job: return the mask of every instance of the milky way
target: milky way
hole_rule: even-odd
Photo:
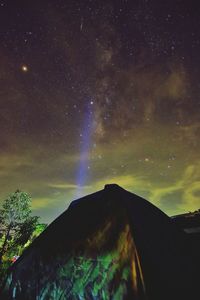
[[[17,0],[14,2],[1,0],[0,5],[0,124],[1,131],[0,148],[0,197],[1,201],[18,188],[32,195],[34,213],[40,215],[45,222],[49,222],[65,209],[77,194],[84,195],[103,188],[106,183],[114,182],[146,198],[170,215],[196,210],[200,207],[200,163],[199,159],[200,107],[200,17],[200,4],[196,1],[176,0],[167,2],[150,0],[126,1],[63,1],[33,1],[29,3]]]

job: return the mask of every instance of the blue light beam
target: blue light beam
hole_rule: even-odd
[[[87,106],[87,107],[84,119],[82,134],[81,139],[82,137],[82,141],[80,151],[80,159],[77,172],[76,181],[77,188],[76,195],[77,197],[81,197],[83,193],[83,187],[84,187],[86,183],[88,178],[88,173],[89,159],[91,144],[91,140],[93,128],[93,112],[91,109],[91,105],[93,105],[93,101],[91,101]]]

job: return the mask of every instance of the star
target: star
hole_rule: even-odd
[[[0,201],[22,182],[24,189],[31,191],[35,208],[42,200],[44,205],[39,207],[38,214],[50,221],[58,213],[56,201],[65,210],[65,198],[69,203],[76,193],[76,185],[92,187],[88,192],[95,192],[98,187],[110,180],[146,197],[147,195],[167,213],[172,214],[200,208],[196,191],[200,176],[199,134],[200,130],[199,116],[200,110],[200,84],[198,80],[200,73],[200,21],[193,5],[186,1],[179,5],[180,0],[168,1],[162,10],[159,1],[143,0],[139,6],[136,1],[123,0],[117,7],[114,0],[109,0],[99,6],[96,1],[88,0],[84,7],[73,1],[50,1],[48,9],[38,1],[30,1],[29,7],[13,1],[12,7],[6,3],[10,1],[0,0],[0,10],[5,14],[1,21],[2,25],[1,44],[0,50],[1,70],[0,76],[5,82],[1,87],[3,106],[1,110],[1,127],[0,162],[7,173],[0,172],[0,182],[6,182],[0,192]],[[60,188],[60,196],[55,199],[46,184],[47,176],[56,183],[65,183],[74,186],[65,196],[66,189]],[[168,188],[173,191],[172,200],[168,200]],[[17,167],[18,177],[13,181],[13,173]],[[28,169],[31,164],[33,172]]]
[[[22,65],[21,70],[26,73],[27,71],[28,73],[28,69],[27,65]]]

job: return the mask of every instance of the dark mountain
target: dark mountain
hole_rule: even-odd
[[[105,189],[72,202],[69,208],[60,216],[37,238],[12,267],[3,288],[0,293],[0,299],[32,300],[53,299],[95,299],[116,300],[127,299],[170,300],[195,299],[195,289],[194,274],[192,270],[193,261],[189,251],[187,236],[171,219],[156,207],[142,198],[127,191],[116,185],[106,185]]]

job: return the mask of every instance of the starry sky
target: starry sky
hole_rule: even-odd
[[[169,215],[173,215],[195,210],[200,208],[200,164],[199,155],[200,139],[200,6],[199,1],[175,0],[162,1],[150,0],[93,0],[19,1],[0,0],[0,198],[0,202],[17,189],[28,192],[32,197],[32,205],[33,213],[39,215],[43,222],[50,222],[68,207],[69,203],[78,197],[102,189],[106,183],[115,183],[149,200]]]

